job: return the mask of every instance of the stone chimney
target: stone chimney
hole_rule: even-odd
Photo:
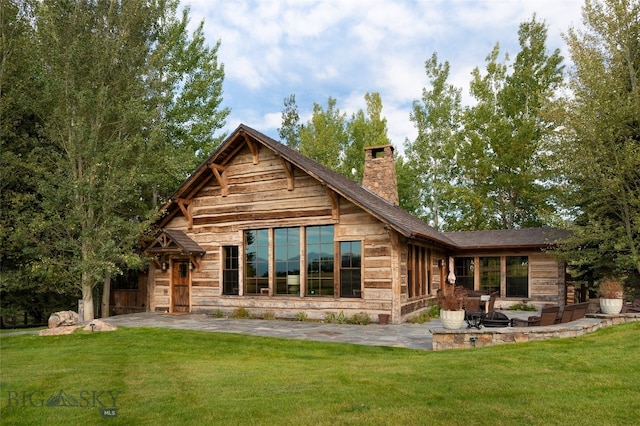
[[[399,205],[399,198],[398,194],[394,155],[394,149],[392,145],[377,146],[365,147],[365,162],[363,180],[363,186],[395,205]]]

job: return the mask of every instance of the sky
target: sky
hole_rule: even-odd
[[[221,40],[218,57],[225,70],[223,105],[232,109],[224,131],[229,133],[243,123],[277,140],[285,98],[294,93],[302,124],[310,119],[314,102],[326,109],[329,96],[336,99],[338,109],[349,117],[360,109],[366,111],[364,96],[367,92],[380,92],[383,106],[382,116],[387,119],[388,137],[401,152],[405,139],[414,140],[418,133],[409,118],[413,102],[421,99],[422,91],[428,84],[424,68],[425,63],[436,51],[439,62],[449,61],[451,67],[449,82],[462,90],[463,105],[470,105],[473,101],[468,92],[472,69],[485,70],[486,58],[498,42],[503,56],[507,52],[513,60],[519,51],[518,30],[521,23],[530,20],[534,15],[548,26],[547,47],[550,53],[558,47],[565,58],[565,65],[570,66],[569,53],[562,36],[570,27],[581,28],[583,0],[342,0],[182,0],[181,5],[190,7],[191,29],[204,20],[204,32],[209,47]]]

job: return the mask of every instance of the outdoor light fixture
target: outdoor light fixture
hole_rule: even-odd
[[[166,271],[167,269],[167,264],[166,262],[162,262],[162,263],[161,267],[162,271]]]

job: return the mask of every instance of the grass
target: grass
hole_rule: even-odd
[[[592,424],[615,425],[637,424],[640,407],[640,339],[640,323],[629,323],[601,330],[583,337],[464,350],[429,352],[398,348],[375,347],[167,329],[122,328],[110,333],[77,332],[68,336],[44,337],[33,335],[0,337],[0,420],[2,424],[95,424],[102,421],[112,424],[171,424],[378,425],[473,424],[512,425],[574,425]],[[81,407],[45,407],[47,398],[62,391],[77,399]],[[112,405],[108,391],[117,392],[117,418],[103,420],[97,407]]]

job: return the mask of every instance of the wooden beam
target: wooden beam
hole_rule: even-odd
[[[253,157],[253,164],[255,165],[259,164],[259,146],[253,142],[253,141],[246,137],[245,136],[245,141]]]
[[[332,210],[332,219],[338,220],[340,215],[339,206],[340,205],[339,200],[339,195],[333,191],[327,186],[323,185],[328,196],[331,204]]]
[[[293,165],[280,156],[278,156],[282,164],[284,169],[287,176],[287,191],[291,191],[295,189],[295,169]]]
[[[225,198],[228,194],[228,185],[226,177],[226,167],[218,165],[214,163],[209,163],[208,166],[212,171],[217,181],[221,188],[221,195]]]
[[[187,220],[188,222],[188,229],[192,229],[193,225],[193,221],[191,200],[183,199],[177,199],[176,201],[180,209]]]
[[[199,258],[193,255],[190,256],[190,261],[195,265],[195,269],[197,273],[198,271],[199,273],[201,264],[200,263]]]

